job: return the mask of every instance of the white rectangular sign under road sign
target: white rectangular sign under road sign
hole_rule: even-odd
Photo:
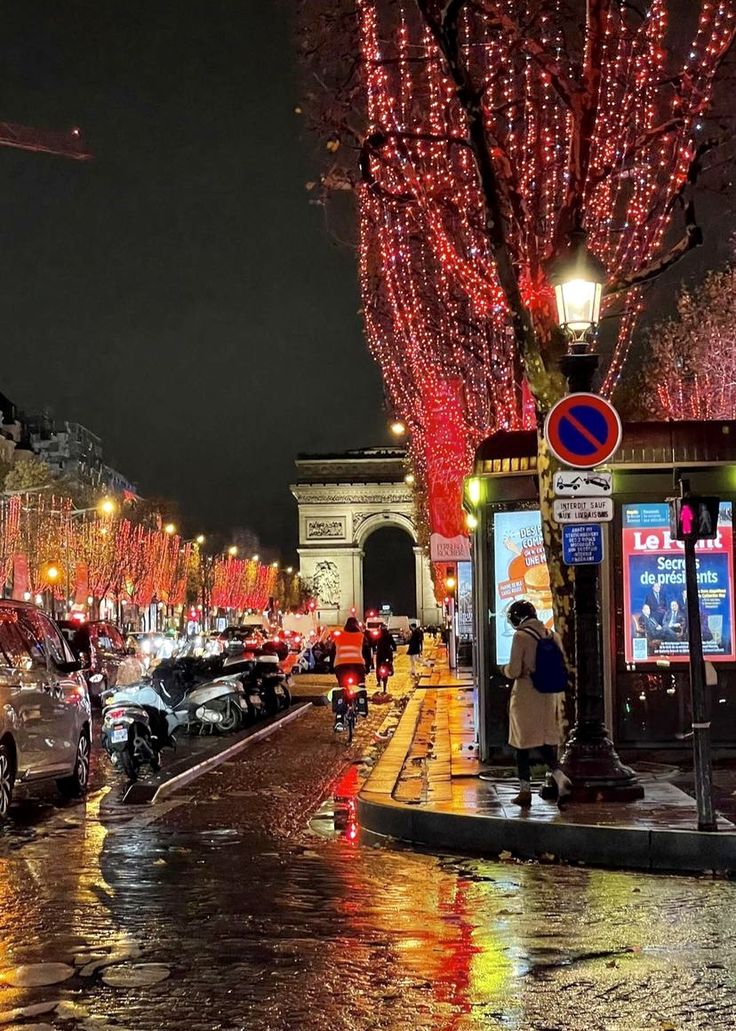
[[[606,522],[613,520],[613,501],[609,498],[573,498],[555,500],[553,506],[553,518],[558,523]]]
[[[568,470],[560,470],[554,474],[553,484],[555,496],[564,498],[583,497],[609,497],[612,493],[612,472],[606,472]]]

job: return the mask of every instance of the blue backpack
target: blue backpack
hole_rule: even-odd
[[[537,641],[535,669],[530,675],[534,688],[542,694],[562,693],[567,689],[568,681],[568,673],[563,654],[551,633],[543,637],[530,628],[522,627],[522,631],[528,634]]]

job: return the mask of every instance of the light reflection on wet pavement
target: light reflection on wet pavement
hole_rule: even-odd
[[[49,800],[22,802],[0,840],[0,971],[35,963],[67,963],[75,969],[63,982],[32,987],[0,987],[0,1023],[22,1027],[148,1029],[326,1029],[482,1031],[627,1031],[736,1028],[736,884],[705,879],[661,877],[432,855],[361,840],[349,801],[359,782],[358,768],[347,760],[361,757],[373,735],[364,725],[352,752],[331,737],[328,711],[319,709],[212,773],[163,806],[132,811],[119,805],[119,788],[98,787],[85,805],[57,807]],[[9,1016],[9,1010],[35,1005],[46,1011]],[[157,984],[122,984],[163,976]]]

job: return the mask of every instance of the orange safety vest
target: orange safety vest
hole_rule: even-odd
[[[363,651],[364,637],[363,632],[356,632],[336,631],[334,635],[336,649],[334,663],[335,667],[342,665],[364,665]]]

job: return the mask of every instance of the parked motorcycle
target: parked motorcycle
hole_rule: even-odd
[[[273,715],[282,710],[288,709],[291,699],[287,676],[280,667],[278,656],[274,654],[259,654],[252,656],[234,651],[224,662],[223,673],[236,675],[242,682],[248,704],[250,720],[254,721],[263,715]]]
[[[190,733],[227,733],[239,729],[245,721],[248,711],[242,685],[236,677],[222,677],[193,686],[190,690],[171,691],[172,685],[155,677],[149,680],[104,692],[103,699],[102,743],[114,766],[122,769],[134,781],[142,765],[148,763],[154,770],[160,768],[160,754],[164,747],[175,747],[177,731],[184,729]]]

